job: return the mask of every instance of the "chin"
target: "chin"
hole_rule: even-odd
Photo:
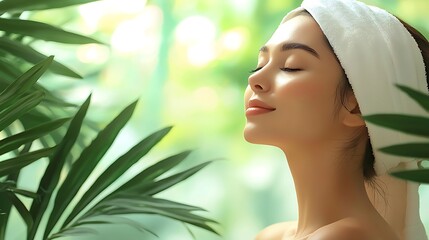
[[[247,142],[255,144],[268,145],[274,145],[272,146],[276,145],[272,143],[272,136],[267,136],[266,132],[262,132],[257,130],[257,129],[249,127],[245,127],[243,133],[244,138]]]
[[[285,132],[278,129],[273,129],[261,128],[256,125],[250,124],[252,123],[247,123],[244,128],[243,135],[245,140],[250,143],[254,144],[274,146],[274,147],[283,148],[286,144],[288,142],[288,138],[289,134]]]
[[[243,134],[244,138],[247,142],[252,143],[258,144],[257,139],[256,137],[255,139],[255,136],[249,133],[245,130],[244,130]]]
[[[254,143],[256,144],[261,143],[257,140],[261,138],[259,136],[258,138],[257,130],[252,126],[250,126],[247,124],[244,129],[243,131],[243,135],[245,140],[250,143]]]

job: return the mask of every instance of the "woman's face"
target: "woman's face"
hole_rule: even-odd
[[[245,93],[246,122],[244,134],[246,140],[253,143],[265,144],[283,147],[288,144],[297,142],[308,143],[319,142],[324,139],[332,139],[339,130],[339,122],[334,116],[336,105],[337,86],[343,79],[343,72],[334,54],[328,45],[320,28],[312,17],[305,15],[299,15],[280,25],[271,38],[260,50],[256,71],[250,75]]]

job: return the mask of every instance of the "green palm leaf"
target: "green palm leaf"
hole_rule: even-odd
[[[203,168],[212,162],[209,161],[198,165],[194,167],[178,173],[166,178],[160,180],[155,182],[148,182],[142,183],[140,188],[134,188],[137,193],[148,195],[153,195],[163,191],[185,180],[199,171]]]
[[[38,194],[27,190],[19,189],[13,187],[9,187],[8,189],[7,187],[7,191],[23,196],[34,199],[38,200],[39,196],[37,195]]]
[[[64,182],[58,191],[55,201],[54,207],[50,216],[48,222],[44,235],[45,239],[58,221],[61,215],[90,174],[114,141],[120,130],[123,128],[130,118],[136,106],[137,102],[134,102],[120,113],[106,128],[102,130],[88,147],[84,149],[78,160],[73,165]]]
[[[5,193],[9,200],[17,210],[25,222],[28,228],[31,228],[33,224],[33,221],[30,214],[25,206],[22,202],[15,194],[8,192]]]
[[[0,59],[0,71],[5,77],[5,78],[9,79],[9,78],[14,80],[19,76],[22,71],[21,69],[16,66],[5,59],[1,58]],[[4,81],[7,79],[0,79],[0,81]],[[5,88],[0,88],[3,89]]]
[[[53,153],[55,148],[46,148],[48,149],[43,149],[23,154],[16,157],[5,160],[0,162],[0,177],[6,176],[12,172],[17,171],[26,166],[40,159],[41,158],[46,157],[52,154]]]
[[[50,240],[55,239],[61,237],[66,237],[64,236],[71,237],[84,236],[90,234],[95,235],[98,233],[95,229],[87,227],[76,227],[78,228],[66,229],[63,231],[57,233],[45,239]]]
[[[119,194],[127,192],[135,192],[139,191],[143,188],[146,188],[148,185],[155,184],[155,178],[156,178],[166,173],[170,170],[176,166],[186,158],[190,153],[190,151],[185,151],[178,154],[169,157],[149,167],[141,172],[118,188],[118,189],[114,191],[104,198],[100,202],[115,198]],[[85,219],[87,217],[92,215],[92,212],[96,210],[96,208],[91,208],[88,212],[84,214],[81,218]]]
[[[60,127],[70,119],[64,118],[62,119],[54,120],[28,130],[6,138],[1,140],[0,141],[0,155],[8,152],[18,148],[24,144],[32,141],[39,138]]]
[[[34,220],[34,228],[30,229],[28,236],[28,240],[34,238],[43,215],[50,201],[53,192],[58,183],[60,176],[62,170],[66,159],[78,137],[82,124],[90,103],[91,97],[90,95],[82,105],[72,120],[68,129],[63,139],[58,146],[40,182],[37,192],[40,196],[40,201],[33,201],[30,210],[32,216]]]
[[[111,216],[100,216],[92,218],[88,218],[81,221],[77,223],[73,223],[73,224],[74,225],[69,228],[63,230],[75,228],[84,225],[93,224],[97,225],[102,224],[124,224],[132,227],[141,232],[147,232],[155,236],[156,237],[158,237],[158,235],[149,229],[147,228],[141,223],[137,221],[130,219],[126,217],[117,216],[113,216],[109,215]],[[67,237],[66,233],[63,237]]]
[[[396,84],[397,87],[404,92],[410,97],[414,100],[423,108],[427,111],[429,112],[429,95],[413,89],[407,86]]]
[[[126,108],[100,132],[89,146],[84,147],[82,137],[78,138],[80,132],[84,132],[83,127],[89,127],[83,121],[89,106],[90,98],[82,105],[72,120],[63,138],[58,130],[68,119],[51,120],[69,115],[68,110],[62,108],[71,106],[38,84],[37,81],[47,69],[54,73],[75,78],[81,78],[77,73],[67,67],[21,42],[27,36],[34,39],[72,44],[100,43],[99,41],[43,23],[19,19],[19,15],[25,11],[51,9],[92,2],[97,0],[0,0],[0,13],[7,13],[0,20],[0,30],[6,33],[0,37],[0,54],[6,56],[0,60],[0,89],[5,89],[0,95],[0,128],[8,137],[0,141],[0,155],[12,151],[16,152],[17,157],[0,161],[0,178],[5,177],[0,184],[0,208],[4,210],[4,215],[0,215],[0,240],[4,240],[7,220],[12,203],[26,223],[29,232],[26,238],[33,240],[38,230],[41,220],[46,213],[49,202],[53,200],[54,204],[45,229],[40,229],[45,239],[56,225],[73,199],[130,118],[136,106],[136,102]],[[84,227],[93,224],[126,224],[144,232],[155,234],[140,223],[121,216],[123,214],[157,214],[191,224],[215,232],[208,224],[216,222],[197,215],[193,211],[205,211],[200,208],[148,196],[162,191],[186,179],[205,167],[208,163],[201,164],[192,168],[164,178],[159,178],[175,167],[188,155],[189,151],[172,156],[146,169],[85,212],[85,207],[92,202],[116,180],[145,155],[169,132],[170,128],[165,128],[144,139],[109,166],[82,197],[69,215],[63,225],[56,234],[51,235],[49,239],[65,236],[71,237],[97,233],[94,229]],[[16,185],[20,169],[48,155],[50,160],[36,193],[20,188]],[[58,187],[60,174],[67,166],[65,162],[73,156],[76,146],[82,146],[83,151],[71,167],[64,181],[58,190],[56,198],[52,199],[52,194]],[[12,136],[14,126],[10,124],[16,120],[20,121],[25,130]],[[29,212],[18,196],[34,198]],[[23,71],[24,62],[38,64],[20,76]],[[41,145],[46,148],[30,152],[32,145]],[[55,147],[47,147],[53,144],[60,143]],[[16,150],[24,145],[20,153]],[[77,218],[80,212],[84,214]],[[91,217],[92,212],[96,217]]]
[[[24,0],[4,0],[0,2],[0,12],[7,12],[5,11],[11,12],[15,11],[20,12],[32,10],[41,10],[59,8],[70,6],[83,4],[97,1],[99,0],[36,0],[32,1]]]
[[[71,44],[82,44],[97,43],[101,44],[102,43],[92,38],[69,32],[59,28],[44,23],[28,20],[12,19],[0,18],[0,30],[10,33],[14,33],[32,37],[43,40]]]
[[[429,169],[417,169],[415,170],[410,170],[394,172],[390,173],[393,176],[403,179],[416,182],[429,184]]]
[[[390,154],[400,156],[416,158],[425,158],[429,159],[429,143],[408,143],[406,144],[402,144],[394,145],[378,149],[381,151]]]
[[[412,116],[397,114],[375,114],[373,115],[364,116],[364,119],[369,122],[377,125],[395,130],[413,135],[429,137],[429,122],[429,118],[418,116]]]
[[[28,46],[16,41],[11,40],[5,37],[0,37],[0,49],[26,61],[35,64],[48,57]],[[54,73],[74,78],[82,78],[81,76],[67,67],[58,62],[53,61],[49,69]]]
[[[130,150],[119,158],[108,168],[100,175],[90,188],[86,192],[77,204],[64,222],[63,227],[65,226],[79,213],[97,196],[104,190],[121,176],[127,170],[152,149],[171,129],[171,127],[168,127],[154,133],[140,142]]]
[[[376,115],[364,116],[365,120],[374,124],[402,132],[418,136],[429,137],[429,118],[419,116],[415,116],[396,114],[374,114]],[[424,158],[429,159],[429,143],[418,142],[420,143],[409,143],[393,145],[381,148],[379,150],[385,153],[394,155],[422,159]],[[391,175],[402,179],[423,183],[429,183],[429,169],[423,168],[423,169],[400,171],[390,173]],[[429,96],[425,93],[413,89],[407,86],[396,84],[399,89],[405,93],[420,105],[424,109],[429,112]]]
[[[44,96],[44,93],[39,91],[35,91],[33,92],[28,94],[23,97],[11,105],[7,108],[0,112],[0,129],[2,130],[8,126],[13,122],[32,109],[38,105],[42,100]]]
[[[207,230],[218,233],[206,223],[216,223],[215,221],[196,215],[192,211],[206,211],[201,208],[174,202],[168,200],[153,198],[148,194],[154,194],[166,189],[188,178],[209,164],[210,162],[204,163],[178,173],[160,180],[154,180],[164,174],[173,168],[185,158],[189,155],[190,151],[186,151],[167,158],[149,167],[123,185],[115,191],[100,201],[74,222],[66,228],[73,228],[82,224],[90,219],[96,218],[107,219],[113,216],[128,214],[156,214],[164,216],[194,225]]]
[[[53,60],[53,55],[44,59],[40,62],[31,68],[10,84],[0,93],[0,110],[6,107],[4,106],[15,100],[30,89],[45,72],[51,64]]]
[[[191,206],[167,200],[155,198],[150,196],[143,196],[139,194],[124,194],[108,200],[100,202],[97,207],[97,211],[92,213],[98,215],[112,215],[133,214],[137,213],[144,214],[155,214],[163,216],[183,222],[185,222],[217,234],[219,233],[207,224],[212,223],[217,224],[217,222],[207,218],[194,214],[195,208]],[[197,210],[202,210],[198,208]]]
[[[101,211],[103,209],[110,212],[110,208],[106,206],[126,207],[130,201],[133,205],[138,206],[139,204],[144,205],[148,207],[159,208],[172,209],[176,209],[190,212],[197,211],[205,211],[203,208],[197,207],[185,204],[179,203],[164,199],[155,198],[151,196],[145,195],[141,195],[133,193],[122,193],[117,195],[117,197],[100,202],[97,206],[97,211]],[[129,199],[128,201],[125,199]]]
[[[12,205],[6,194],[0,194],[0,239],[3,240],[5,239],[5,235],[8,222],[9,218],[9,214],[11,210],[12,206]]]
[[[116,193],[128,191],[133,191],[134,189],[138,189],[142,188],[145,184],[154,182],[154,179],[164,174],[175,167],[185,159],[192,151],[185,151],[178,154],[169,157],[149,167],[140,173],[124,184],[112,193],[111,196],[115,195]]]

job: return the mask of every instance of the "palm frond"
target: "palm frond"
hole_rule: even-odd
[[[16,194],[19,195],[34,199],[37,201],[39,200],[39,196],[38,194],[27,190],[15,188],[14,187],[10,187],[6,189],[6,190]]]
[[[37,51],[31,47],[20,42],[12,40],[6,37],[0,37],[0,49],[28,62],[35,64],[47,58],[45,55]],[[74,78],[82,78],[81,76],[69,68],[60,63],[56,61],[53,61],[49,69],[51,71],[54,73]]]
[[[152,134],[148,137],[144,139],[123,155],[121,157],[114,161],[114,163],[102,173],[92,185],[85,193],[64,222],[63,227],[70,223],[73,218],[79,213],[97,196],[104,190],[114,182],[127,170],[146,154],[170,131],[171,127],[168,127],[156,132]]]
[[[33,92],[25,95],[0,112],[0,129],[4,129],[5,128],[15,121],[20,117],[38,105],[42,100],[44,96],[44,93],[39,91],[35,91]]]
[[[29,20],[13,19],[0,18],[0,30],[5,32],[18,34],[32,37],[38,39],[62,43],[73,44],[84,44],[95,43],[102,44],[101,42],[92,38],[74,33],[66,31],[60,28],[47,24],[39,22]]]
[[[31,228],[33,224],[33,220],[29,212],[25,206],[22,202],[15,194],[8,192],[5,193],[5,194],[9,199],[9,200],[17,210],[21,217],[22,217],[26,224],[28,229],[30,229]]]
[[[199,211],[202,209],[168,200],[137,194],[120,194],[114,198],[105,200],[96,205],[96,207],[92,213],[91,217],[100,216],[105,216],[107,217],[113,215],[133,214],[137,213],[144,214],[156,214],[193,225],[217,234],[219,233],[209,224],[217,224],[217,222],[207,218],[194,214],[193,211]]]
[[[140,189],[149,183],[154,183],[156,178],[166,173],[172,169],[184,160],[192,151],[185,151],[178,154],[169,157],[165,159],[158,162],[144,170],[140,173],[124,184],[111,194],[112,195],[120,192],[131,191],[135,189]]]
[[[82,124],[90,103],[91,96],[86,100],[82,105],[72,120],[64,139],[61,141],[52,157],[50,162],[40,182],[37,192],[40,197],[40,201],[33,201],[30,210],[32,216],[34,220],[34,227],[30,229],[28,236],[29,240],[35,236],[36,232],[44,213],[46,210],[51,199],[52,194],[58,183],[66,158],[75,142],[78,137]]]
[[[429,96],[427,93],[423,93],[421,92],[404,85],[396,84],[396,88],[397,87],[402,91],[405,93],[414,100],[423,108],[427,111],[429,112]]]
[[[51,56],[45,59],[44,59],[37,64],[31,68],[10,84],[0,93],[0,109],[4,109],[9,103],[16,101],[20,96],[28,91],[37,81],[45,72],[48,67],[50,66],[53,60],[53,56]]]
[[[62,237],[70,237],[85,236],[89,234],[94,235],[98,234],[98,230],[97,232],[95,229],[88,227],[77,227],[75,228],[67,229],[63,229],[63,230],[50,236],[51,237],[45,238],[48,240],[54,239]]]
[[[183,181],[202,169],[210,163],[210,161],[169,176],[165,176],[188,156],[189,150],[167,158],[147,168],[104,198],[95,203],[95,199],[160,142],[172,127],[164,128],[145,138],[113,162],[78,201],[68,216],[64,212],[88,178],[133,114],[137,101],[127,107],[101,131],[87,147],[84,143],[86,136],[85,129],[99,129],[84,119],[90,104],[90,95],[75,114],[71,113],[78,107],[68,103],[36,82],[46,71],[73,78],[82,78],[78,73],[38,51],[27,40],[41,40],[69,44],[101,43],[100,41],[44,23],[21,19],[24,11],[51,9],[93,2],[98,0],[1,0],[0,5],[0,31],[4,33],[0,38],[0,54],[5,57],[0,60],[0,89],[4,89],[0,94],[0,128],[7,137],[0,140],[0,155],[9,153],[13,156],[0,162],[0,236],[0,240],[4,240],[10,209],[14,206],[27,225],[27,239],[34,240],[36,233],[41,232],[44,239],[53,239],[61,237],[71,237],[98,233],[90,226],[101,224],[126,224],[139,230],[156,236],[155,232],[138,222],[123,216],[125,214],[155,214],[196,226],[217,233],[210,225],[217,222],[198,215],[194,211],[205,211],[200,208],[154,197],[152,196]],[[46,158],[50,160],[36,192],[26,190],[17,185],[20,170],[29,164]],[[56,233],[49,236],[61,217],[66,219]],[[22,203],[21,198],[32,198],[30,210]],[[44,227],[40,221],[44,216],[48,217],[48,223]],[[66,177],[60,186],[60,174],[66,172]],[[52,211],[48,213],[47,209],[51,201],[54,201]],[[29,70],[25,71],[27,64],[37,64]],[[75,154],[79,155],[74,163],[70,160]],[[75,115],[68,125],[70,115]],[[21,124],[11,124],[18,120]],[[72,106],[73,110],[63,109]],[[53,193],[58,190],[54,200]]]
[[[40,159],[41,158],[50,156],[54,151],[55,147],[51,148],[42,149],[27,153],[20,155],[17,157],[11,158],[0,162],[0,177],[2,177],[6,176],[12,172],[17,171],[26,166]]]
[[[126,108],[110,123],[102,130],[88,147],[84,149],[79,158],[73,165],[65,180],[59,189],[55,200],[54,207],[49,218],[47,226],[44,235],[45,239],[53,228],[68,205],[74,197],[82,185],[86,180],[100,160],[110,147],[122,128],[123,128],[130,118],[136,106],[137,102],[134,102]]]
[[[400,114],[373,114],[375,115],[364,116],[364,119],[371,123],[387,128],[405,133],[428,138],[429,136],[429,118],[422,116],[416,116]],[[424,161],[429,159],[429,143],[425,142],[414,142],[410,143],[406,143],[383,147],[378,150],[388,154],[405,157],[414,158]],[[420,169],[415,169],[391,172],[388,174],[401,179],[423,183],[429,183],[429,168],[422,168]],[[395,84],[397,88],[406,94],[424,109],[429,112],[429,94],[421,92],[404,85]]]
[[[429,184],[429,169],[425,168],[426,169],[417,169],[413,170],[399,171],[390,173],[391,175],[402,179],[416,182]]]
[[[404,144],[400,144],[381,148],[379,150],[385,153],[400,156],[416,158],[424,158],[429,159],[429,143],[408,143]]]
[[[364,116],[364,119],[369,122],[383,127],[414,135],[426,137],[429,137],[429,128],[426,126],[429,126],[429,118],[420,116],[412,116],[400,114],[376,114]]]
[[[60,127],[64,125],[70,119],[66,118],[54,120],[28,130],[24,131],[12,136],[0,140],[0,155],[11,151],[18,148],[24,144],[28,143],[39,138]]]
[[[44,10],[48,9],[61,8],[75,5],[79,5],[92,2],[99,1],[97,0],[39,0],[35,1],[19,0],[4,0],[0,2],[0,12],[20,12],[38,10]]]
[[[200,164],[196,166],[173,175],[160,180],[158,180],[154,182],[150,182],[142,183],[140,188],[133,187],[135,188],[133,190],[141,194],[154,195],[167,189],[185,180],[193,175],[211,163],[211,161],[209,161]]]
[[[126,217],[118,216],[102,216],[100,217],[88,218],[79,222],[73,224],[73,227],[67,228],[64,229],[69,229],[77,227],[91,224],[95,225],[108,224],[122,224],[130,226],[141,232],[146,232],[156,237],[160,237],[158,235],[151,230],[146,227],[141,223],[137,221],[130,219]]]
[[[185,158],[186,158],[191,151],[186,151],[167,158],[147,168],[97,203],[75,221],[65,228],[72,228],[82,222],[95,217],[123,215],[126,214],[156,214],[180,221],[185,222],[212,232],[218,234],[209,224],[217,224],[217,221],[202,217],[193,213],[195,211],[205,211],[204,209],[163,199],[155,198],[151,196],[179,183],[193,175],[212,162],[206,162],[168,177],[161,179],[157,178],[165,174]]]

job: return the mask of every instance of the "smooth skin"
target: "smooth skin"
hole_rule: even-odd
[[[281,24],[270,39],[260,51],[256,71],[248,78],[248,86],[245,93],[245,106],[248,110],[250,100],[258,100],[276,110],[248,115],[244,131],[244,138],[251,143],[271,145],[278,147],[285,153],[294,181],[297,195],[299,216],[297,222],[282,223],[270,226],[258,234],[256,240],[355,240],[394,240],[399,239],[383,218],[372,205],[366,192],[362,170],[362,162],[367,136],[366,128],[353,93],[348,94],[343,106],[336,115],[337,91],[340,81],[344,81],[342,69],[335,56],[325,40],[322,31],[311,16],[299,15]],[[357,136],[361,137],[359,143],[350,151],[344,151],[346,143]]]

